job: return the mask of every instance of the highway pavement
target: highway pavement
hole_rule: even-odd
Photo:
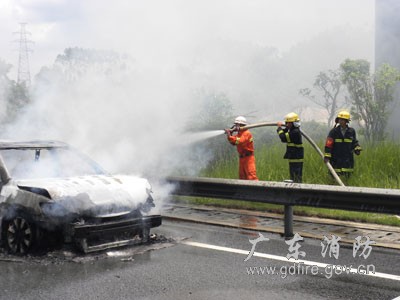
[[[393,300],[400,296],[400,251],[361,243],[357,249],[346,243],[342,244],[305,237],[296,241],[283,239],[280,234],[239,228],[233,228],[166,219],[162,226],[153,230],[154,236],[151,244],[118,249],[89,255],[83,255],[67,249],[59,249],[42,256],[20,257],[12,257],[5,254],[0,255],[0,299],[204,299],[382,299]]]

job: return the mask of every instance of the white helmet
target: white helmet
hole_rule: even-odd
[[[246,118],[242,116],[239,116],[235,119],[234,124],[244,125],[248,125],[247,124]]]

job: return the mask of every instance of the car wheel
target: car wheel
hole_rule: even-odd
[[[36,240],[36,228],[34,224],[25,218],[20,216],[17,216],[6,222],[4,230],[4,239],[5,245],[8,251],[13,254],[25,254],[32,250]]]

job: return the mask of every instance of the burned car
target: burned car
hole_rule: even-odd
[[[96,163],[67,144],[56,141],[42,141],[12,142],[0,141],[0,221],[1,243],[10,253],[25,254],[39,247],[51,238],[60,238],[62,243],[70,243],[86,253],[141,242],[148,241],[151,228],[161,225],[161,215],[151,214],[154,203],[150,184],[147,179],[124,175],[111,175],[106,172]]]

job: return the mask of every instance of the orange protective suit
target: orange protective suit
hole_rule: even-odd
[[[256,167],[254,153],[254,146],[252,134],[249,130],[245,129],[246,130],[240,130],[237,135],[227,135],[228,141],[233,145],[237,145],[237,150],[239,154],[239,179],[252,180],[258,180],[256,173]]]

